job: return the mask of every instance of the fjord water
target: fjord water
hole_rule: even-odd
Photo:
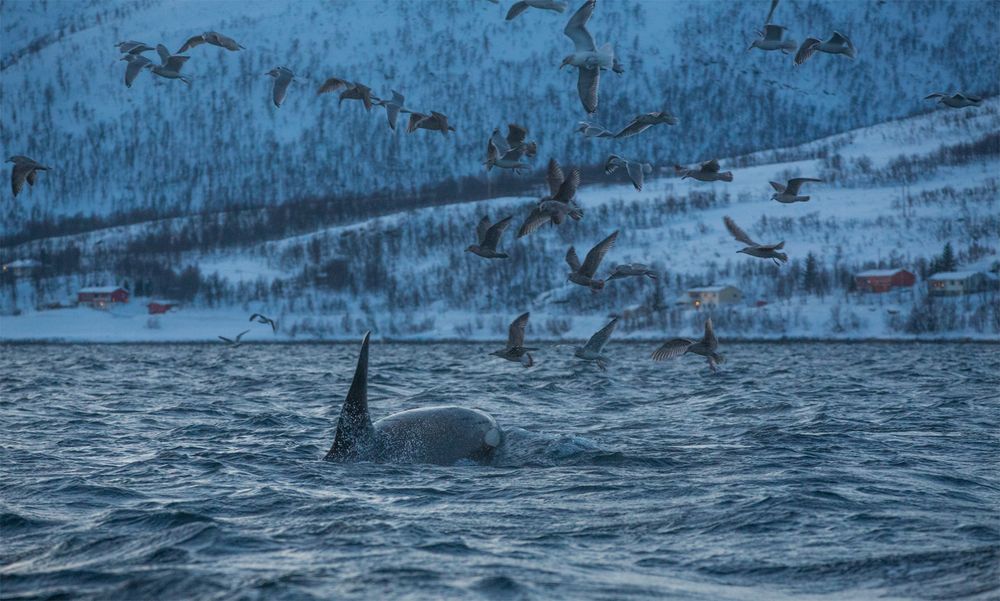
[[[445,402],[478,407],[493,413],[508,433],[493,466],[339,465],[324,462],[359,345],[256,345],[232,349],[210,345],[2,346],[0,546],[0,597],[7,599],[609,599],[992,598],[1000,593],[1000,483],[997,436],[1000,365],[996,346],[980,344],[722,344],[729,360],[715,376],[695,357],[658,365],[647,360],[654,344],[611,344],[614,363],[605,375],[571,357],[571,348],[544,344],[533,370],[485,356],[492,345],[373,343],[370,405],[375,418],[400,410]]]

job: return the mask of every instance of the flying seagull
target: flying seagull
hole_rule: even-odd
[[[508,129],[508,134],[505,139],[500,133],[499,128],[494,130],[487,144],[487,158],[485,162],[488,171],[495,167],[506,169],[512,169],[516,174],[521,169],[528,168],[529,164],[522,162],[521,157],[525,155],[532,157],[537,153],[537,142],[527,142],[527,129],[516,124],[509,124]]]
[[[784,241],[776,244],[763,245],[753,241],[729,216],[724,216],[724,223],[731,235],[738,241],[748,246],[736,252],[760,258],[771,259],[778,265],[788,261],[788,255],[780,251],[784,245]]]
[[[241,338],[251,330],[245,330],[236,336],[234,340],[220,335],[218,338],[229,345],[233,347],[237,347],[241,345]]]
[[[733,182],[733,176],[732,171],[720,172],[721,167],[717,159],[713,159],[708,161],[701,163],[698,169],[689,169],[679,165],[675,165],[675,171],[684,179],[690,177],[699,181],[708,182],[718,181]]]
[[[518,231],[516,238],[520,238],[535,231],[545,224],[550,222],[556,225],[563,223],[567,217],[579,221],[582,217],[584,211],[573,201],[580,182],[580,171],[576,168],[572,169],[569,175],[565,177],[557,161],[550,159],[546,178],[549,188],[550,194],[542,198],[526,219]]]
[[[357,82],[352,82],[342,79],[333,77],[326,80],[318,90],[318,94],[333,92],[344,87],[344,91],[339,95],[338,106],[345,100],[361,100],[364,106],[366,111],[370,111],[374,103],[370,87]],[[379,99],[374,98],[375,102]]]
[[[680,121],[668,111],[659,111],[638,115],[618,132],[613,136],[616,138],[624,138],[633,136],[643,132],[655,125],[662,124],[675,125]]]
[[[119,42],[116,46],[121,53],[137,55],[145,52],[154,50],[154,48],[144,43],[130,40],[128,41]]]
[[[602,126],[585,122],[579,122],[576,132],[581,133],[586,137],[609,138],[614,137],[614,133],[608,130]]]
[[[447,136],[448,131],[455,131],[455,127],[448,125],[448,118],[444,115],[435,111],[431,111],[429,115],[417,112],[411,112],[406,132],[411,133],[419,129],[425,129],[433,131],[440,131],[443,135]]]
[[[288,87],[295,77],[291,70],[283,66],[279,66],[266,73],[266,75],[273,77],[274,81],[272,92],[272,99],[275,106],[279,108],[285,99]]]
[[[153,65],[150,69],[154,74],[167,79],[176,79],[180,80],[184,83],[190,85],[190,79],[184,76],[180,75],[181,68],[190,57],[181,55],[171,55],[167,48],[162,44],[158,44],[156,48],[161,60],[161,65]]]
[[[714,333],[711,317],[705,322],[703,339],[697,341],[681,338],[677,338],[667,341],[651,354],[652,360],[659,361],[675,358],[688,353],[692,353],[706,357],[709,365],[713,372],[717,371],[717,365],[724,363],[725,359],[721,354],[717,353],[718,341]]]
[[[50,168],[28,157],[21,155],[16,155],[9,158],[6,162],[14,163],[11,173],[11,183],[13,195],[16,197],[23,187],[26,181],[32,187],[35,183],[38,171],[50,170]]]
[[[568,278],[571,282],[588,287],[595,292],[604,288],[605,281],[594,277],[604,257],[613,246],[617,238],[618,232],[617,230],[592,248],[588,253],[582,265],[581,264],[574,247],[570,247],[565,258],[572,271]]]
[[[182,53],[199,45],[206,43],[220,47],[230,51],[237,51],[245,48],[233,39],[217,32],[206,32],[199,35],[193,36],[186,41],[178,51],[178,53]]]
[[[504,359],[510,361],[517,362],[526,368],[533,366],[534,364],[530,351],[535,351],[537,348],[524,347],[525,330],[531,313],[526,312],[515,319],[509,326],[508,340],[505,348],[501,350],[495,351],[490,354]]]
[[[810,200],[811,196],[803,196],[799,195],[799,191],[803,183],[810,182],[822,182],[823,180],[815,178],[792,178],[784,185],[778,182],[770,181],[771,185],[776,191],[771,198],[779,202],[783,203],[806,202]]]
[[[853,59],[856,57],[856,50],[852,42],[844,35],[835,31],[831,37],[825,41],[821,41],[817,38],[811,37],[806,38],[795,55],[794,60],[794,65],[801,65],[817,51],[832,54],[841,54]]]
[[[658,279],[656,272],[650,269],[648,265],[637,263],[628,263],[624,264],[616,265],[605,281],[609,281],[626,277],[640,277],[645,276],[651,279]]]
[[[783,26],[771,24],[766,24],[762,33],[758,31],[760,38],[753,40],[751,44],[747,49],[748,52],[754,48],[758,48],[762,50],[769,51],[779,50],[786,54],[790,53],[796,49],[797,43],[794,39],[784,38],[784,34],[787,28]]]
[[[925,97],[925,99],[937,99],[938,102],[948,107],[957,109],[969,107],[977,107],[981,105],[984,100],[980,97],[957,92],[951,95],[940,93],[933,93]]]
[[[606,174],[611,175],[620,167],[625,167],[628,176],[637,191],[642,191],[644,180],[644,175],[652,174],[652,165],[648,163],[643,163],[626,159],[612,153],[607,159],[604,166]]]
[[[385,108],[388,122],[390,129],[395,131],[399,113],[408,113],[412,112],[404,108],[405,97],[397,91],[391,90],[392,98],[388,100],[380,99],[375,99],[373,104]]]
[[[515,18],[529,8],[534,8],[554,11],[558,13],[563,13],[566,8],[566,4],[557,0],[521,0],[513,4],[506,15],[506,20],[509,21]]]
[[[590,361],[595,361],[598,366],[602,371],[606,371],[606,366],[609,359],[602,353],[616,326],[619,318],[615,317],[606,325],[592,336],[583,347],[578,347],[574,352],[574,356],[578,358]]]
[[[249,321],[255,321],[262,324],[268,324],[272,327],[272,331],[276,333],[277,326],[277,322],[259,313],[255,313],[251,315]]]
[[[625,71],[615,57],[611,44],[606,44],[598,48],[591,34],[586,27],[596,5],[596,0],[587,0],[572,17],[564,29],[564,34],[574,42],[574,53],[566,57],[562,62],[560,69],[568,65],[579,69],[578,92],[587,114],[597,112],[600,70],[611,69],[620,74]]]
[[[510,224],[513,216],[509,216],[492,225],[488,216],[484,216],[477,225],[477,236],[478,244],[474,244],[467,247],[466,251],[488,259],[504,259],[509,257],[508,254],[497,251],[497,247],[503,234]]]
[[[120,60],[126,61],[128,64],[125,71],[124,80],[126,86],[130,88],[136,77],[141,73],[143,69],[152,68],[153,64],[151,60],[139,54],[125,54]]]

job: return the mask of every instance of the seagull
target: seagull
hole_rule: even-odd
[[[605,44],[599,49],[586,26],[596,6],[596,0],[587,0],[572,17],[564,29],[564,34],[574,42],[574,53],[563,59],[560,69],[568,65],[579,68],[578,91],[583,105],[587,113],[597,112],[600,71],[609,68],[620,74],[624,70],[616,59],[611,44]]]
[[[717,365],[724,363],[725,359],[721,354],[717,353],[718,341],[714,333],[711,317],[705,322],[703,339],[697,341],[681,338],[676,338],[666,342],[650,355],[655,362],[675,358],[688,353],[692,353],[706,357],[709,365],[713,372],[717,371]]]
[[[22,155],[16,155],[9,158],[6,162],[14,163],[11,173],[11,183],[13,195],[16,197],[23,187],[26,181],[32,187],[35,183],[38,171],[51,169],[30,158]]]
[[[563,223],[567,216],[578,221],[583,217],[583,211],[574,201],[575,195],[580,182],[580,171],[576,168],[571,170],[569,176],[565,177],[557,161],[550,159],[546,179],[549,187],[550,195],[542,198],[526,219],[518,231],[516,238],[520,238],[535,231],[543,225],[550,222],[556,225]]]
[[[643,132],[653,126],[664,123],[673,126],[679,122],[677,118],[667,111],[659,111],[638,115],[630,122],[614,135],[615,138],[624,138],[633,136]]]
[[[251,315],[249,321],[253,322],[255,319],[257,323],[268,324],[272,327],[272,331],[276,333],[277,326],[277,322],[259,313],[255,313]]]
[[[938,102],[948,107],[957,109],[969,107],[977,107],[981,105],[984,100],[980,97],[957,92],[950,96],[942,93],[933,93],[925,97],[925,99],[937,99]]]
[[[417,112],[411,112],[406,132],[410,133],[419,129],[425,129],[435,131],[440,131],[443,135],[447,136],[448,131],[455,131],[455,127],[448,125],[448,118],[444,115],[435,111],[431,111],[430,115]]]
[[[517,362],[526,368],[530,367],[534,365],[530,352],[538,349],[524,346],[525,331],[530,315],[529,311],[517,317],[510,325],[509,328],[508,340],[505,348],[501,350],[495,351],[489,354],[511,361]]]
[[[229,37],[215,32],[207,32],[191,37],[186,41],[178,51],[178,53],[182,53],[196,46],[206,43],[220,47],[230,51],[238,51],[245,48]]]
[[[613,173],[620,167],[625,167],[626,171],[636,190],[641,192],[644,181],[644,175],[652,174],[652,164],[628,160],[612,153],[607,159],[604,166],[605,173],[609,175]]]
[[[339,96],[338,104],[340,104],[346,99],[352,99],[361,100],[364,105],[366,111],[370,111],[373,105],[373,97],[369,87],[357,82],[352,82],[338,78],[328,78],[319,89],[318,94],[322,94],[335,91],[341,88],[345,89]]]
[[[844,35],[835,31],[829,39],[823,42],[813,37],[806,38],[798,50],[794,58],[794,65],[801,65],[817,51],[833,54],[842,54],[852,59],[856,57],[856,50],[852,42]]]
[[[537,154],[537,142],[526,142],[527,129],[516,124],[509,124],[508,129],[508,134],[505,139],[500,133],[499,128],[494,129],[487,146],[487,158],[485,162],[488,171],[495,166],[499,168],[512,169],[516,174],[521,170],[530,166],[526,163],[520,161],[521,157],[525,155],[532,157]]]
[[[772,199],[782,203],[806,202],[810,200],[811,196],[799,196],[799,190],[803,183],[808,182],[822,182],[823,180],[815,178],[792,178],[787,181],[787,185],[772,181],[770,181],[771,186],[777,191],[772,195]]]
[[[236,336],[234,340],[220,335],[218,338],[228,344],[232,347],[237,347],[241,345],[241,338],[251,330],[245,330]]]
[[[466,251],[488,259],[504,259],[509,257],[508,254],[497,251],[497,247],[503,234],[510,224],[513,216],[509,216],[492,225],[488,216],[484,216],[477,225],[477,234],[478,244],[474,244],[467,247]]]
[[[568,250],[565,258],[572,271],[568,278],[571,282],[589,287],[594,293],[604,288],[605,281],[594,278],[598,268],[605,255],[613,246],[617,238],[618,232],[617,230],[592,248],[588,253],[582,265],[573,246]]]
[[[771,259],[779,266],[788,260],[788,255],[780,251],[784,245],[784,241],[776,244],[763,245],[753,241],[729,216],[724,216],[724,223],[731,235],[738,241],[747,245],[747,247],[736,252],[760,258]]]
[[[602,352],[614,330],[618,322],[619,318],[615,317],[606,325],[600,330],[593,335],[583,347],[578,347],[574,352],[574,356],[578,358],[590,361],[595,361],[602,371],[606,371],[606,366],[609,359]]]
[[[615,266],[610,274],[606,279],[606,281],[634,276],[640,277],[645,276],[651,279],[658,279],[656,272],[650,269],[648,265],[637,263],[628,263]]]
[[[758,48],[762,50],[769,51],[779,50],[786,54],[790,53],[796,49],[797,43],[795,40],[788,38],[783,39],[784,34],[787,29],[786,27],[769,23],[765,25],[763,32],[757,31],[761,38],[753,40],[751,44],[747,49],[748,52],[754,48]]]
[[[184,63],[191,57],[179,55],[171,55],[166,47],[162,44],[158,44],[156,49],[161,59],[161,64],[150,67],[151,71],[156,75],[169,79],[178,79],[190,86],[190,79],[179,74]]]
[[[154,48],[144,43],[130,40],[128,41],[119,42],[116,46],[121,53],[128,54],[137,55],[145,52],[154,50]]]
[[[587,122],[579,122],[576,132],[583,134],[586,137],[609,138],[614,137],[614,133],[599,125],[591,124]]]
[[[144,56],[137,54],[125,54],[120,60],[125,60],[128,64],[126,68],[124,79],[125,85],[130,88],[135,79],[141,72],[144,68],[152,68],[153,62]]]
[[[720,165],[717,159],[713,159],[708,161],[701,163],[698,169],[688,169],[679,165],[675,165],[675,171],[683,179],[690,177],[699,181],[708,182],[718,181],[733,182],[733,176],[732,171],[720,172]]]
[[[388,122],[390,129],[395,131],[399,113],[408,113],[412,112],[404,108],[405,97],[397,91],[391,90],[392,96],[391,100],[374,99],[374,104],[385,108]]]
[[[293,80],[295,76],[291,70],[285,67],[282,66],[271,69],[266,75],[273,77],[275,79],[272,92],[272,99],[276,107],[280,107],[286,96],[288,86]]]

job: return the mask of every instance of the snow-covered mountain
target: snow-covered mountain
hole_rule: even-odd
[[[536,194],[400,211],[310,228],[276,220],[283,214],[254,209],[153,221],[30,242],[6,250],[11,258],[39,258],[49,267],[32,278],[2,281],[3,338],[67,337],[81,339],[202,340],[244,329],[249,312],[261,311],[282,324],[277,338],[354,338],[366,328],[392,338],[502,338],[511,319],[523,311],[532,311],[531,336],[538,338],[585,338],[614,314],[625,316],[616,337],[657,337],[696,333],[708,312],[676,304],[689,287],[728,283],[743,291],[742,302],[710,310],[721,337],[971,337],[995,340],[1000,332],[998,292],[929,301],[925,279],[948,244],[957,269],[996,271],[1000,242],[1000,98],[973,109],[941,109],[788,147],[721,160],[724,169],[734,171],[733,183],[704,183],[675,177],[672,169],[659,170],[639,193],[618,174],[586,177],[578,196],[585,218],[515,240],[513,226],[502,242],[509,260],[489,261],[465,252],[480,217],[513,215],[519,225],[544,189],[542,177],[533,177]],[[615,229],[621,232],[600,273],[623,262],[647,262],[661,274],[659,280],[616,279],[599,294],[567,282],[566,250],[573,244],[581,255]],[[149,319],[142,300],[106,313],[89,309],[36,310],[74,295],[78,287],[124,281],[138,295],[180,298],[185,304],[179,312]],[[901,267],[916,273],[919,281],[910,291],[871,296],[853,291],[853,274],[862,269]],[[723,227],[722,216],[729,215],[759,242],[784,242],[791,261],[782,267],[735,252],[743,247]],[[768,181],[811,175],[826,181],[810,185],[811,202],[787,205],[773,202]],[[268,328],[250,336],[272,339]]]
[[[635,114],[667,108],[682,120],[676,128],[663,126],[632,139],[613,142],[585,139],[572,131],[585,116],[576,92],[575,73],[557,66],[573,46],[561,31],[578,1],[564,15],[532,9],[509,23],[503,20],[509,1],[462,0],[297,2],[109,1],[4,0],[0,5],[0,143],[8,155],[25,154],[54,167],[35,187],[4,206],[3,233],[9,236],[44,230],[54,216],[78,216],[74,229],[86,228],[95,214],[114,224],[235,206],[263,207],[296,201],[346,204],[379,192],[378,198],[412,198],[414,191],[430,185],[450,202],[485,195],[488,188],[525,177],[493,174],[489,187],[481,164],[489,131],[510,121],[523,123],[540,143],[539,169],[550,155],[567,164],[598,165],[609,151],[666,166],[790,145],[930,109],[926,93],[958,89],[992,96],[998,89],[1000,26],[995,2],[988,0],[886,2],[882,0],[781,2],[774,18],[797,40],[844,31],[858,47],[857,60],[819,54],[798,68],[787,55],[744,50],[769,8],[766,0],[733,2],[600,0],[590,26],[598,43],[612,42],[627,72],[602,78],[600,111],[590,120],[617,128]],[[142,73],[130,90],[123,85],[124,66],[113,44],[125,39],[164,43],[174,52],[190,35],[216,29],[240,41],[247,50],[232,53],[206,44],[192,49],[183,71],[194,79],[190,87]],[[383,96],[397,88],[414,110],[446,112],[458,130],[454,134],[390,132],[380,108],[367,115],[358,103],[315,94],[319,83],[331,75],[361,81]],[[285,64],[300,76],[280,110],[271,105],[269,68]]]

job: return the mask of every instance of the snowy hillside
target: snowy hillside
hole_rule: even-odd
[[[56,216],[105,216],[116,224],[232,206],[261,207],[312,198],[333,205],[377,192],[404,199],[423,186],[435,186],[448,201],[485,195],[484,141],[494,127],[513,121],[524,123],[540,143],[541,155],[580,165],[599,165],[612,144],[575,135],[574,125],[586,117],[576,93],[575,74],[557,67],[573,46],[561,31],[569,15],[531,9],[510,23],[503,20],[509,1],[497,5],[481,0],[294,2],[117,1],[66,2],[7,0],[0,4],[0,113],[4,115],[0,144],[8,154],[25,154],[54,167],[37,186],[4,206],[3,234],[10,236],[40,230]],[[597,41],[613,43],[627,72],[603,77],[599,112],[591,119],[614,129],[638,113],[669,108],[682,122],[613,144],[615,152],[665,166],[789,145],[932,108],[922,97],[935,90],[996,94],[1000,29],[995,3],[984,0],[943,2],[817,1],[782,2],[774,18],[797,40],[842,31],[851,37],[860,52],[856,61],[823,54],[794,69],[790,55],[744,50],[766,14],[767,0],[727,2],[601,0],[590,25]],[[130,90],[123,85],[124,66],[113,44],[128,38],[177,49],[190,35],[212,29],[236,38],[247,50],[232,53],[206,44],[192,49],[183,71],[194,79],[190,87],[142,73]],[[412,109],[447,113],[458,131],[446,138],[434,132],[390,132],[380,108],[367,115],[356,101],[338,106],[335,95],[316,96],[318,84],[331,75],[361,81],[383,96],[399,89]],[[276,65],[286,65],[302,77],[279,110],[270,103],[271,79],[262,75]],[[520,177],[494,174],[491,186]]]
[[[935,337],[997,339],[1000,328],[1000,303],[996,292],[929,301],[925,281],[946,244],[951,245],[955,269],[996,270],[1000,245],[1000,100],[993,98],[978,108],[958,111],[942,109],[785,148],[721,160],[723,169],[734,171],[733,183],[704,183],[675,177],[671,168],[659,171],[639,193],[617,175],[586,178],[577,197],[585,212],[584,219],[514,240],[514,225],[501,242],[511,259],[491,262],[463,251],[474,239],[475,223],[485,214],[495,220],[510,214],[519,225],[538,196],[506,197],[401,212],[280,236],[272,216],[254,210],[151,222],[29,243],[10,249],[12,258],[42,258],[51,268],[43,274],[4,284],[2,335],[5,339],[48,337],[112,340],[210,340],[244,330],[249,312],[261,311],[279,320],[278,335],[261,325],[249,335],[252,339],[353,339],[366,328],[392,338],[502,338],[512,317],[531,310],[530,336],[543,339],[586,338],[613,314],[626,316],[615,338],[653,338],[696,333],[708,312],[675,303],[691,287],[726,283],[742,290],[742,301],[710,310],[722,339],[789,337],[852,338]],[[615,263],[647,262],[660,273],[660,280],[616,279],[599,294],[567,282],[566,250],[573,244],[581,255],[615,229],[621,233],[600,271],[604,275]],[[143,298],[108,312],[82,308],[39,311],[39,307],[73,297],[78,287],[124,281],[138,295],[179,298],[185,305],[177,312],[149,318]],[[854,291],[854,272],[874,268],[907,268],[919,277],[914,289],[875,296]],[[743,247],[723,227],[722,216],[729,215],[759,242],[784,242],[791,261],[782,267],[735,252]],[[768,182],[798,176],[820,177],[826,182],[810,185],[811,202],[786,205],[773,202]],[[539,196],[543,179],[534,177]]]

